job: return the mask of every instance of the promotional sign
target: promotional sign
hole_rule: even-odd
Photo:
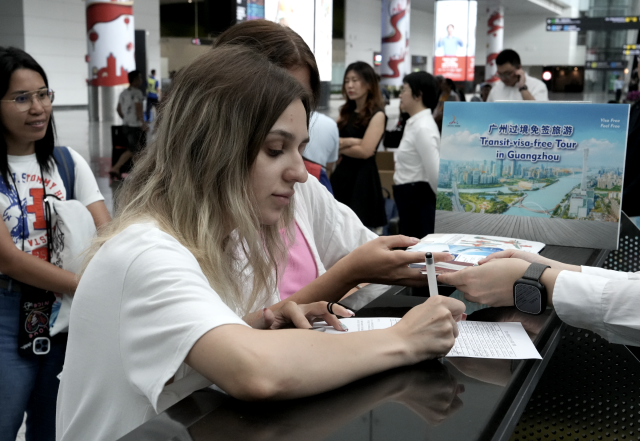
[[[113,86],[128,84],[128,72],[135,70],[136,66],[134,54],[134,30],[133,1],[94,1],[88,0],[86,9],[88,53],[87,58],[89,73],[88,83],[93,86]]]
[[[410,0],[383,0],[382,5],[382,24],[381,59],[380,72],[382,80],[380,84],[401,87],[403,78],[411,72],[411,60],[409,51],[410,31]]]
[[[629,110],[628,105],[544,103],[462,103],[449,102],[444,108],[437,204],[439,210],[453,211],[470,217],[477,213],[496,214],[496,224],[517,217],[536,218],[534,222],[525,222],[522,228],[537,228],[548,237],[546,244],[617,249]]]
[[[435,3],[436,22],[435,29],[435,42],[434,75],[441,75],[454,81],[473,81],[475,65],[475,40],[477,16],[477,1],[449,0],[440,0]]]
[[[332,0],[264,0],[264,18],[290,28],[300,35],[314,53],[322,81],[331,81],[332,67],[332,23],[333,17]]]

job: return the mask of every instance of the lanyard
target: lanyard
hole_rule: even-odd
[[[46,223],[48,259],[50,262],[52,249],[51,245],[52,237],[52,230],[50,222],[50,211],[48,205],[44,201],[46,197],[46,190],[44,176],[41,165],[40,167],[41,179],[43,190],[44,214]],[[25,230],[25,224],[27,221],[27,216],[25,215],[26,207],[26,200],[25,203],[25,207],[23,207],[22,202],[13,173],[9,172],[18,201],[19,208],[21,213],[20,220],[22,224],[22,251],[25,251],[24,245],[25,237],[25,232],[28,231],[28,225]]]

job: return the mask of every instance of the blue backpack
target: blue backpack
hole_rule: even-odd
[[[69,200],[75,199],[74,195],[75,181],[75,164],[68,148],[63,146],[58,147],[54,147],[53,155],[58,167],[58,171],[65,187],[67,196],[66,199]]]

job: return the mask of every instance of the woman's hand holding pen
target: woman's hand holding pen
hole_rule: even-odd
[[[466,307],[461,301],[443,296],[435,296],[427,299],[424,303],[413,308],[395,325],[389,331],[396,333],[408,347],[408,353],[415,358],[414,363],[427,359],[437,358],[446,355],[452,348],[458,335],[458,328],[455,318],[463,315]]]
[[[403,248],[417,244],[420,240],[400,235],[397,236],[383,236],[361,245],[338,262],[334,267],[340,267],[346,280],[352,280],[353,286],[364,282],[410,286],[423,286],[427,284],[427,277],[421,273],[420,269],[407,267],[412,263],[424,263],[424,253],[399,250],[393,248]],[[449,253],[433,253],[435,262],[446,261],[454,259]]]

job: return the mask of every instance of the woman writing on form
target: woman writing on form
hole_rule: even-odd
[[[262,309],[274,288],[274,273],[286,249],[279,230],[286,228],[290,235],[296,184],[308,179],[301,154],[308,139],[307,125],[310,106],[308,95],[295,79],[254,51],[237,47],[221,47],[208,52],[176,75],[171,94],[157,121],[157,136],[140,158],[121,193],[121,212],[103,232],[89,253],[89,261],[77,290],[72,311],[68,351],[58,397],[57,440],[94,439],[116,439],[194,391],[213,383],[236,398],[249,400],[297,398],[329,390],[375,372],[445,354],[452,347],[457,330],[455,319],[463,313],[464,305],[456,300],[437,297],[411,310],[396,326],[385,330],[336,335],[292,329],[262,330],[251,328],[263,324]],[[334,290],[352,282],[353,268],[379,251],[373,241],[357,249],[335,264],[332,278],[323,275],[302,290]],[[275,328],[292,321],[297,327],[310,328],[308,320],[322,316],[340,330],[337,319],[327,313],[326,302],[303,305],[287,302],[274,312]],[[336,305],[335,312],[346,317],[351,313]]]

